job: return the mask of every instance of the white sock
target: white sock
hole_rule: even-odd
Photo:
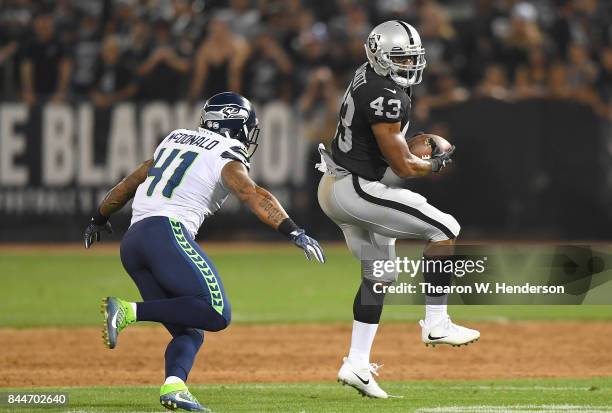
[[[134,315],[135,319],[137,319],[137,306],[135,302],[130,302],[130,304],[132,308]]]
[[[176,376],[170,376],[168,377],[167,377],[164,383],[164,384],[168,384],[183,383],[183,380],[180,378]]]
[[[372,324],[364,323],[354,320],[353,323],[351,345],[348,357],[352,364],[359,366],[369,364],[369,358],[373,342],[378,328],[378,324]]]
[[[441,305],[439,304],[435,305],[427,304],[425,307],[425,324],[429,325],[433,325],[437,324],[443,320],[448,317],[447,308],[446,304]]]

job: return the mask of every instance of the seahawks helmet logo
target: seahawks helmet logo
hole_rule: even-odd
[[[249,116],[249,112],[245,108],[237,106],[225,106],[221,111],[224,119],[241,119],[246,120]]]
[[[372,34],[368,39],[368,46],[370,50],[372,53],[376,53],[377,49],[378,49],[378,43],[380,39],[381,35],[379,34]]]

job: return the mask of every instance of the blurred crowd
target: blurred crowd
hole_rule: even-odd
[[[260,103],[278,99],[295,103],[318,130],[311,133],[321,136],[320,127],[334,129],[337,101],[356,67],[366,60],[363,45],[369,31],[378,23],[390,19],[402,19],[414,25],[421,34],[426,50],[427,65],[425,80],[415,91],[417,97],[416,116],[425,120],[432,109],[480,95],[505,100],[541,97],[578,100],[591,106],[601,117],[612,117],[612,0],[387,0],[365,1],[337,0],[59,0],[0,0],[0,95],[3,100],[22,100],[30,104],[46,101],[89,100],[101,108],[126,100],[198,101],[223,90],[235,90]]]

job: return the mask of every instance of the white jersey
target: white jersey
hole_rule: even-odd
[[[246,148],[240,141],[228,138],[214,132],[202,129],[198,131],[183,129],[179,129],[170,133],[157,147],[154,154],[154,163],[148,172],[148,178],[137,188],[132,207],[132,224],[150,216],[166,216],[180,221],[194,237],[206,217],[215,213],[222,205],[229,194],[222,181],[221,172],[225,164],[233,160],[243,163],[248,169],[249,165]]]

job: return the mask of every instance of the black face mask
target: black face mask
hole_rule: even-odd
[[[246,140],[245,145],[247,148],[247,155],[249,159],[253,156],[258,147],[258,141],[260,132],[260,128],[256,125],[254,128],[250,130]]]

